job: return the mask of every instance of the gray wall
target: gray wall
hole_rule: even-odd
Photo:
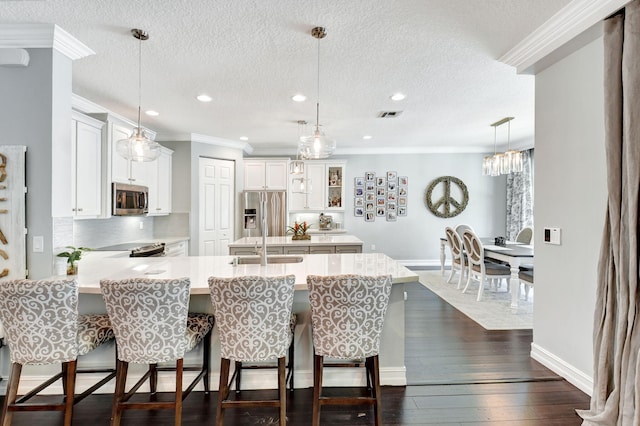
[[[415,265],[421,264],[439,265],[439,238],[444,236],[444,228],[462,223],[470,224],[479,235],[486,236],[505,235],[506,205],[506,177],[481,176],[481,167],[484,154],[403,154],[401,155],[364,155],[339,157],[347,160],[345,175],[345,207],[344,226],[348,232],[364,240],[364,251],[372,252],[371,245],[375,245],[375,251],[384,253],[395,259]],[[385,218],[379,217],[373,222],[365,222],[363,217],[354,217],[354,178],[363,176],[370,171],[379,176],[384,175],[388,171],[396,171],[399,176],[407,176],[409,180],[408,217],[398,217],[396,222],[387,222]],[[435,179],[446,175],[455,176],[463,181],[468,188],[469,200],[467,208],[459,215],[453,218],[445,219],[437,217],[428,210],[424,201],[427,186]]]
[[[27,248],[27,266],[30,278],[40,278],[52,275],[54,262],[53,251],[52,190],[56,186],[58,181],[70,181],[70,156],[66,161],[63,153],[69,151],[71,136],[70,124],[71,120],[71,79],[72,61],[53,49],[28,49],[30,56],[30,65],[25,68],[0,67],[0,145],[27,145],[27,217],[26,221],[28,229]],[[44,236],[44,253],[32,253],[32,236]],[[70,192],[59,196],[70,196]]]
[[[603,92],[603,50],[602,39],[598,39],[540,73],[536,77],[536,140],[535,207],[536,232],[535,236],[536,258],[534,329],[533,353],[535,357],[562,374],[586,391],[591,391],[589,383],[593,376],[592,329],[596,290],[596,271],[605,213],[607,195],[605,170]],[[562,227],[562,244],[558,246],[543,243],[542,227],[546,227]]]

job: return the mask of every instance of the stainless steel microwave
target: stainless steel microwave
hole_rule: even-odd
[[[112,185],[112,216],[142,215],[148,213],[148,188],[144,186],[126,184],[113,182]]]

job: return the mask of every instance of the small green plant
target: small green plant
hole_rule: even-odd
[[[67,263],[73,264],[77,261],[81,259],[82,253],[85,251],[91,251],[91,248],[81,247],[66,246],[66,248],[70,250],[62,252],[56,255],[59,257],[63,257],[67,258]]]

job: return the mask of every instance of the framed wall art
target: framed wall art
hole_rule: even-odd
[[[383,217],[388,221],[396,221],[398,217],[407,217],[408,191],[408,176],[398,176],[397,171],[388,171],[378,175],[372,171],[363,172],[363,177],[354,177],[354,215],[357,217],[364,217],[365,221],[370,222],[375,221],[375,217]]]

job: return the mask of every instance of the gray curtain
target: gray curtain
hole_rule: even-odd
[[[635,0],[626,7],[624,12],[605,21],[604,47],[605,51],[605,139],[607,158],[608,192],[608,205],[598,268],[598,284],[594,323],[594,387],[589,410],[579,411],[585,425],[640,425],[640,377],[638,369],[640,360],[640,333],[638,287],[638,195],[640,185],[640,67],[638,56],[640,52],[640,0]]]
[[[507,176],[507,194],[506,198],[507,204],[506,227],[506,235],[508,240],[514,241],[519,231],[525,227],[533,227],[533,178],[532,155],[533,149],[523,151],[523,172],[519,173],[512,173]]]

